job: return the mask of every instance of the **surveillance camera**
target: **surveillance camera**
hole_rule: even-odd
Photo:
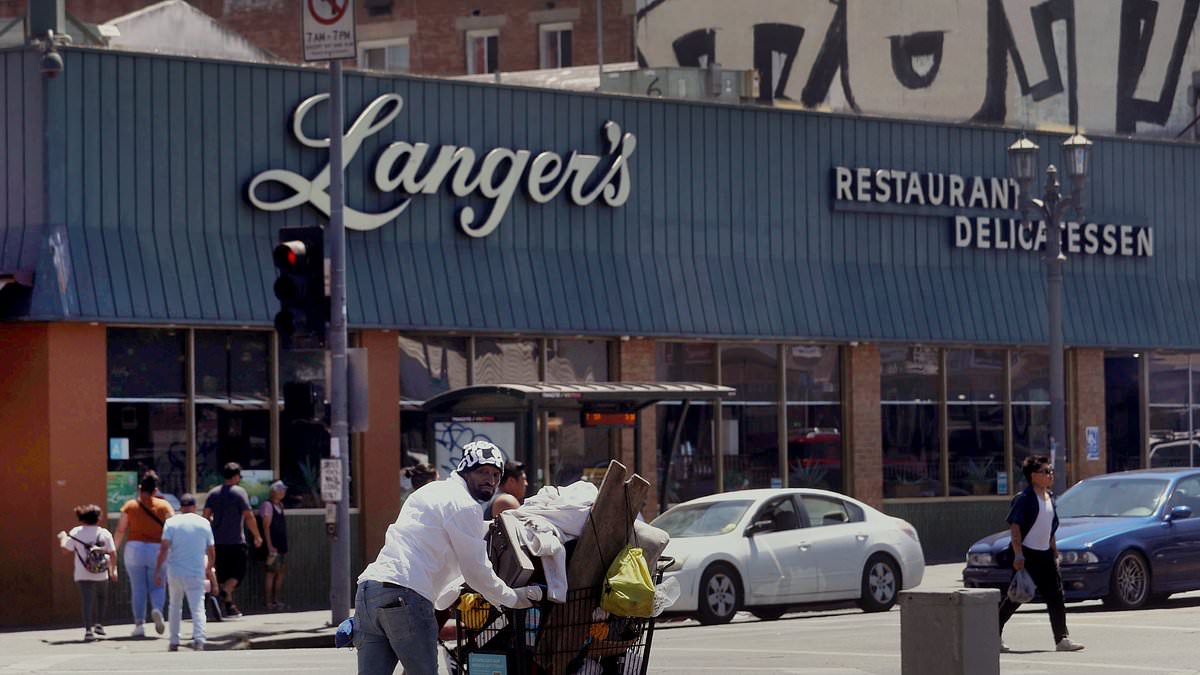
[[[60,74],[64,67],[64,63],[60,54],[56,51],[51,50],[43,54],[41,61],[41,70],[44,76],[48,78],[53,78]]]

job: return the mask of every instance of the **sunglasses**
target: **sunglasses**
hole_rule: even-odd
[[[1044,469],[1038,470],[1032,473],[1049,475],[1053,475],[1055,473],[1054,469],[1050,468],[1046,468]]]

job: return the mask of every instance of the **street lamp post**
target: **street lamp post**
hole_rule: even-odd
[[[1076,132],[1062,144],[1064,164],[1073,189],[1069,195],[1062,194],[1057,167],[1048,165],[1042,199],[1036,199],[1030,192],[1036,176],[1039,146],[1023,135],[1008,148],[1010,173],[1019,183],[1022,219],[1028,223],[1030,211],[1038,213],[1045,224],[1046,232],[1046,302],[1048,325],[1051,413],[1050,445],[1055,473],[1054,491],[1061,494],[1066,486],[1065,463],[1066,447],[1065,384],[1062,312],[1063,264],[1065,260],[1062,245],[1063,218],[1069,209],[1082,219],[1084,185],[1088,176],[1090,140]]]

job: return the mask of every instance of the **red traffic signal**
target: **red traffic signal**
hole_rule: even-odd
[[[284,348],[319,348],[324,345],[328,318],[328,299],[325,295],[324,234],[321,227],[285,228],[280,231],[280,243],[273,248],[272,256],[278,275],[274,285],[274,293],[280,304],[274,323]]]
[[[286,241],[276,246],[273,253],[273,257],[275,265],[280,268],[289,268],[298,269],[303,268],[306,263],[306,259],[307,247],[303,241],[295,240],[291,241]]]

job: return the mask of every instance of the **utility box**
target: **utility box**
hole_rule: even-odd
[[[1000,591],[993,589],[909,590],[900,594],[902,675],[999,675],[999,616]]]

